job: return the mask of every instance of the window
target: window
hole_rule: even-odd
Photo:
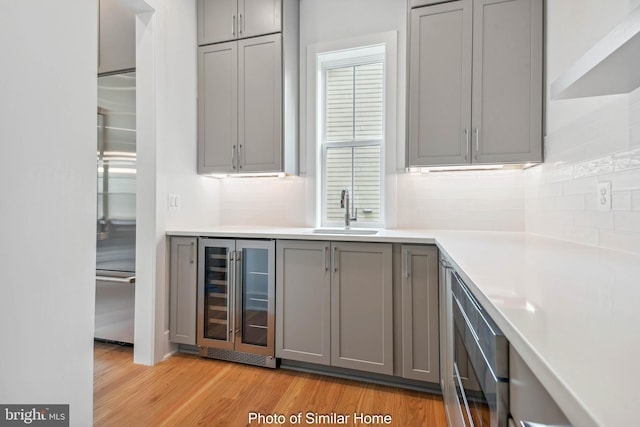
[[[385,106],[384,101],[384,45],[326,53],[319,56],[318,68],[319,76],[318,111],[323,112],[319,117],[319,135],[322,178],[320,182],[322,226],[344,225],[345,210],[340,203],[342,189],[349,192],[351,203],[351,217],[358,217],[355,226],[383,226],[383,196],[382,192],[385,124],[384,117]]]

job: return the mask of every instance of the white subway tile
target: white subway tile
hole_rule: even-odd
[[[634,170],[630,170],[618,172],[601,177],[601,181],[611,181],[612,185],[612,191],[627,191],[640,190],[640,169],[636,169]]]
[[[630,191],[613,191],[612,194],[612,209],[615,211],[626,211],[631,210],[632,202],[632,195]]]
[[[585,196],[586,195],[580,194],[573,195],[564,197],[556,197],[555,199],[554,208],[558,210],[583,211],[586,209]]]
[[[615,228],[616,232],[624,232],[628,231],[633,232],[640,233],[640,212],[636,211],[631,211],[629,212],[614,212],[615,224]]]
[[[576,212],[574,215],[574,226],[582,228],[590,228],[612,230],[614,229],[614,216],[612,212],[584,211],[586,212]]]
[[[564,185],[564,195],[583,194],[589,194],[596,191],[598,181],[596,177],[588,177],[565,182]]]

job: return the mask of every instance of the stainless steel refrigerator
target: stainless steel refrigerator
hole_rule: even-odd
[[[123,343],[133,343],[134,330],[136,213],[136,80],[135,72],[98,77],[98,108],[97,187],[96,300],[95,327],[95,338]]]

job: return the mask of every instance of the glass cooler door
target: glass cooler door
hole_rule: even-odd
[[[234,248],[235,244],[234,240],[200,239],[200,285],[198,289],[198,345],[209,347],[225,349],[233,349],[233,313],[234,267]]]
[[[236,350],[266,355],[274,355],[275,275],[273,269],[275,262],[275,245],[273,241],[237,241],[236,251],[238,260],[238,287],[237,292],[238,296],[236,308],[237,312],[236,323]]]

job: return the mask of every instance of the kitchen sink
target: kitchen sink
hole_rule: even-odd
[[[313,229],[312,233],[317,234],[352,235],[376,235],[380,231],[373,229],[348,229],[326,228],[316,228],[318,229]]]

